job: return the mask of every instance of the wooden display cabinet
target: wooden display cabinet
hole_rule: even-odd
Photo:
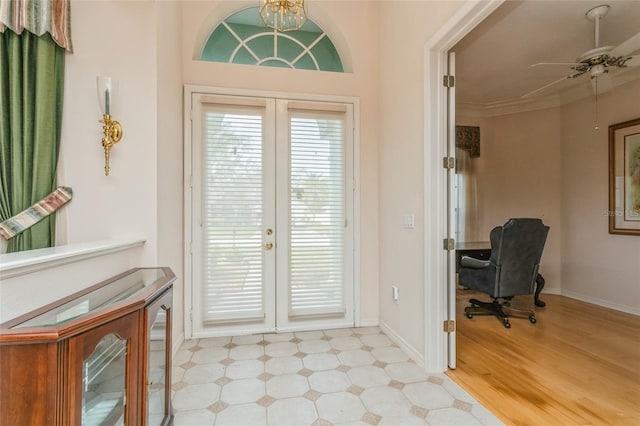
[[[170,425],[173,421],[170,399],[171,393],[171,331],[172,293],[175,276],[169,268],[136,268],[0,325],[0,425]]]

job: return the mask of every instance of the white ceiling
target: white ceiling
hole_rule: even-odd
[[[611,5],[607,15],[600,22],[600,46],[616,46],[640,31],[640,0],[585,1],[581,0],[528,0],[522,1],[508,0],[474,29],[451,50],[456,53],[456,100],[460,103],[480,106],[513,102],[523,95],[573,72],[568,66],[541,66],[530,68],[532,64],[542,62],[573,62],[586,51],[594,48],[594,23],[585,16],[586,11],[600,4]],[[578,78],[565,80],[540,93],[536,98],[542,98],[572,89],[582,90],[586,96],[592,92],[588,72]],[[614,68],[610,74],[613,84],[640,78],[640,67],[622,69]]]

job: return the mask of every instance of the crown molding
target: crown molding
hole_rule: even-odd
[[[590,97],[594,96],[589,84],[581,84],[555,94],[541,97],[521,98],[511,99],[492,102],[483,104],[460,101],[456,103],[456,115],[460,116],[471,117],[485,118],[558,107]],[[623,72],[617,73],[611,90],[599,95],[604,95],[629,82],[640,79],[640,72]]]

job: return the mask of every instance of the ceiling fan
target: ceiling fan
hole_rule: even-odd
[[[568,79],[574,79],[586,74],[590,75],[596,96],[598,93],[598,79],[603,77],[609,73],[609,69],[630,67],[635,66],[640,66],[640,55],[631,56],[630,54],[640,49],[640,32],[631,37],[616,47],[610,46],[600,46],[599,42],[600,34],[600,20],[609,12],[610,5],[600,5],[588,10],[585,15],[588,19],[594,22],[595,30],[595,47],[585,52],[572,63],[537,63],[530,66],[532,67],[554,65],[559,65],[568,66],[574,71],[569,74],[559,79],[547,84],[524,95],[520,98],[526,98],[535,95],[549,87]]]

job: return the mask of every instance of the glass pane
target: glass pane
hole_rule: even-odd
[[[314,63],[309,54],[305,54],[302,58],[295,63],[294,66],[296,69],[317,70],[315,63]]]
[[[261,26],[234,23],[230,23],[228,19],[227,22],[230,28],[243,40],[245,40],[250,37],[257,34],[264,33],[273,33],[273,30],[266,28],[260,19]]]
[[[248,48],[261,59],[274,56],[274,39],[273,34],[269,34],[271,35],[258,37],[247,42]]]
[[[278,56],[286,61],[291,62],[300,55],[303,49],[300,45],[293,41],[282,36],[278,36]]]
[[[291,135],[290,148],[291,219],[290,230],[290,315],[344,314],[344,268],[345,186],[344,137],[344,117],[340,114],[324,113],[296,113],[291,117],[290,128]]]
[[[264,316],[263,295],[263,256],[262,241],[264,208],[263,167],[263,107],[236,107],[221,105],[206,108],[204,120],[205,145],[204,149],[203,228],[203,297],[202,302],[205,321],[259,318]]]
[[[166,311],[161,309],[158,312],[150,330],[150,343],[148,357],[148,402],[147,425],[160,425],[164,419],[165,415],[166,369],[166,359],[167,355],[166,350],[167,345],[166,338],[167,334],[166,323]]]
[[[58,307],[18,325],[12,328],[18,328],[48,326],[56,325],[62,323],[135,296],[147,287],[153,285],[165,277],[162,269],[156,268],[150,269],[142,269],[125,276],[114,282]]]
[[[232,58],[232,62],[238,64],[255,65],[257,62],[255,58],[248,52],[246,48],[242,47],[241,47],[236,54],[235,57]]]
[[[223,62],[225,63],[230,62],[231,55],[239,43],[235,37],[222,25],[219,25],[211,35],[202,51],[201,59],[206,61]]]
[[[82,425],[124,425],[126,381],[126,358],[127,340],[119,339],[115,334],[109,334],[100,341],[92,354],[83,364],[82,399]]]
[[[308,21],[301,30],[287,32],[287,36],[288,35],[302,42],[306,46],[310,45],[319,37],[323,34],[323,31],[321,30],[310,21]],[[315,28],[311,27],[312,24]]]
[[[311,52],[315,57],[322,71],[326,71],[343,72],[343,68],[341,60],[335,47],[329,38],[325,36],[311,49]]]
[[[265,66],[273,67],[288,68],[293,68],[288,64],[279,59],[270,59],[265,61],[260,65]]]

